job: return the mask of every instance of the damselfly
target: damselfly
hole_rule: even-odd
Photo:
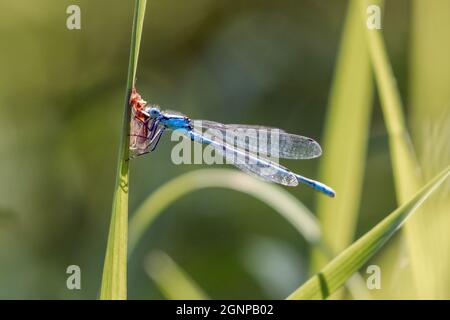
[[[180,113],[169,111],[161,111],[157,105],[149,105],[134,91],[131,99],[132,111],[132,116],[130,128],[130,158],[138,156],[155,150],[165,130],[175,130],[193,141],[210,146],[230,163],[247,173],[267,181],[289,186],[296,186],[300,182],[309,186],[329,196],[334,197],[335,193],[331,188],[322,183],[294,173],[272,159],[274,158],[297,159],[309,159],[319,157],[322,152],[320,145],[312,139],[302,136],[291,134],[279,129],[259,126],[232,124],[224,124],[203,120],[192,120]],[[270,138],[266,144],[261,145],[261,139],[253,139],[262,133]],[[267,155],[274,149],[276,150],[276,154]],[[234,139],[223,139],[231,135]],[[272,148],[275,144],[277,148]]]

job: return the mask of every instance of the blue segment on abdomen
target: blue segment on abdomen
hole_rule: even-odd
[[[299,182],[303,183],[323,193],[331,197],[335,197],[335,191],[326,185],[320,182],[304,177],[300,175],[296,174],[296,176]]]
[[[190,123],[188,119],[181,117],[177,118],[163,119],[161,121],[163,124],[167,126],[167,128],[174,130],[186,128],[188,127]]]

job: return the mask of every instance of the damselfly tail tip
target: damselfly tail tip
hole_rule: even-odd
[[[329,188],[328,192],[325,194],[333,198],[337,197],[336,196],[336,194],[334,190],[330,188]]]
[[[322,183],[318,182],[317,181],[315,186],[313,186],[316,190],[320,191],[324,194],[332,198],[334,198],[336,197],[336,193],[333,189]]]
[[[296,175],[298,181],[307,185],[318,191],[319,191],[328,196],[334,198],[336,195],[335,191],[331,188],[324,184],[318,181],[313,180],[302,176],[300,175]]]
[[[314,186],[313,186],[316,190],[320,191],[324,194],[332,198],[335,198],[336,196],[336,194],[334,190],[326,185],[322,183],[316,181],[316,185]]]

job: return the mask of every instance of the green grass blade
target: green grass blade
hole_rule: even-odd
[[[120,145],[119,149],[115,188],[113,198],[112,212],[102,279],[100,299],[126,299],[127,295],[127,252],[128,230],[128,191],[129,159],[129,136],[128,138],[130,118],[129,96],[135,80],[141,35],[145,12],[146,0],[136,0],[132,31],[130,53],[123,120]]]
[[[380,97],[381,105],[389,138],[390,153],[397,199],[398,204],[402,204],[416,192],[423,184],[420,167],[413,148],[403,113],[403,107],[393,72],[391,67],[382,35],[381,30],[374,29],[372,30],[365,27],[367,17],[366,9],[370,2],[365,0],[361,1],[362,26],[366,31],[366,36],[377,86]],[[417,244],[419,233],[421,228],[420,213],[410,220],[404,228],[404,233],[411,262],[409,267],[415,276],[409,284],[408,292],[413,295],[418,293],[414,293],[418,283],[424,280],[417,277],[417,269],[421,265],[424,258],[423,252],[419,251]]]
[[[187,173],[168,182],[159,188],[147,198],[132,217],[130,221],[130,252],[132,251],[143,234],[147,230],[158,215],[167,207],[178,199],[187,194],[205,188],[227,188],[248,194],[262,201],[274,209],[290,222],[305,238],[310,243],[320,245],[321,233],[320,228],[314,216],[301,202],[288,192],[276,185],[266,183],[258,180],[238,171],[229,169],[202,169]]]
[[[317,213],[322,224],[323,240],[330,247],[331,251],[337,254],[348,246],[353,240],[355,227],[357,220],[364,173],[366,152],[372,104],[372,93],[373,89],[369,56],[365,40],[365,33],[361,26],[361,21],[358,0],[351,0],[349,5],[329,101],[323,146],[324,152],[320,165],[320,181],[325,181],[335,189],[338,196],[333,200],[323,197],[318,197],[317,208]],[[328,261],[319,250],[314,250],[311,269],[314,271],[318,270]]]
[[[160,290],[168,299],[175,300],[187,299],[188,300],[208,300],[209,298],[205,293],[190,276],[175,263],[172,258],[163,252],[159,251],[155,251],[149,255],[145,262],[145,269],[150,278],[155,282]]]
[[[428,179],[444,168],[450,161],[450,148],[448,148],[450,133],[450,99],[448,86],[450,81],[450,1],[446,0],[423,1],[415,0],[412,3],[411,36],[410,41],[409,86],[410,116],[411,131],[424,177]],[[422,211],[413,218],[418,222],[413,238],[409,239],[409,247],[413,248],[414,275],[417,288],[420,298],[431,299],[450,299],[450,288],[447,281],[441,281],[448,277],[448,271],[450,267],[450,236],[448,229],[450,222],[450,199],[449,195],[450,183],[447,183],[446,188],[441,188],[432,201],[427,202]],[[429,212],[434,214],[430,219]]]
[[[395,79],[388,57],[382,35],[380,30],[367,28],[365,24],[367,16],[366,11],[367,5],[372,4],[367,1],[360,1],[361,4],[362,24],[361,28],[366,29],[366,34],[368,46],[376,82],[380,97],[382,109],[389,137],[390,152],[391,154],[396,193],[399,205],[403,203],[408,199],[419,189],[422,184],[418,163],[416,157],[406,125],[402,109],[402,103]]]
[[[425,186],[403,205],[390,214],[373,228],[334,259],[319,272],[289,296],[288,299],[324,299],[341,287],[357,270],[363,266],[365,262],[377,252],[402,225],[421,204],[447,179],[450,174],[450,166],[449,166]]]

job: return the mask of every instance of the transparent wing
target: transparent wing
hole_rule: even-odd
[[[185,116],[184,114],[178,111],[167,109],[161,112],[165,113],[163,114],[172,115],[181,116]]]
[[[199,123],[200,127],[207,129],[211,128],[221,130],[230,130],[235,131],[239,129],[261,129],[274,130],[278,130],[281,132],[285,133],[285,131],[274,127],[265,126],[257,125],[234,124],[224,124],[212,121],[206,120],[192,120],[194,123],[197,122]]]
[[[154,150],[159,142],[160,139],[165,130],[165,128],[163,125],[159,124],[158,124],[155,134],[151,139],[148,144],[148,151],[150,152],[154,151]]]
[[[130,123],[130,143],[129,141],[130,158],[133,158],[148,152],[148,146],[149,136],[150,132],[148,126],[148,122],[141,120],[136,117],[132,116]]]
[[[151,139],[152,132],[150,129],[152,125],[153,120],[144,121],[132,116],[130,124],[130,143],[129,147],[130,153],[130,159],[134,158],[141,155],[148,153],[153,150],[156,145],[159,141],[160,136],[163,132],[163,126],[159,124],[155,130],[156,139]]]
[[[284,185],[289,186],[298,186],[298,181],[295,175],[291,172],[283,170],[287,169],[280,165],[276,167],[266,165],[260,162],[255,164],[241,163],[237,162],[233,164],[242,171],[252,176],[269,182],[273,182]]]
[[[277,158],[294,159],[309,159],[319,157],[322,153],[321,147],[317,142],[310,138],[298,135],[288,133],[280,129],[269,127],[255,125],[223,124],[211,121],[203,120],[193,120],[194,127],[198,130],[200,128],[206,130],[208,135],[218,140],[224,141],[231,145],[235,146],[240,149],[247,150],[255,154]]]
[[[204,135],[200,132],[194,129],[191,133],[194,140],[204,143],[211,146],[220,154],[225,158],[227,164],[232,164],[244,172],[248,174],[266,181],[278,183],[283,185],[292,186],[298,185],[298,181],[296,175],[284,167],[268,159],[257,156],[253,154],[230,145],[226,143],[216,141],[210,137]]]

